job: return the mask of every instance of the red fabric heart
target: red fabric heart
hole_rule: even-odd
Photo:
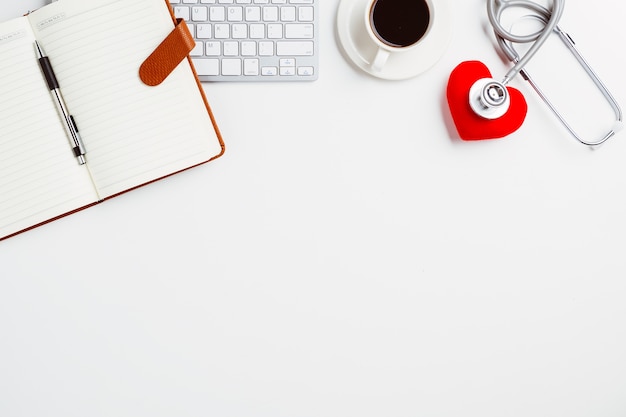
[[[474,113],[470,106],[469,99],[469,92],[472,85],[479,79],[493,77],[488,69],[481,61],[466,61],[458,65],[452,72],[449,79],[447,89],[447,98],[452,118],[461,139],[466,140],[477,140],[501,138],[517,130],[523,124],[527,111],[527,103],[519,90],[506,86],[510,96],[510,106],[506,114],[499,118],[492,120],[486,119]]]

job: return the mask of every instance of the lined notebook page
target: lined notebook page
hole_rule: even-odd
[[[32,32],[25,17],[0,24],[0,112],[0,239],[29,227],[97,201],[97,197],[85,166],[80,166],[72,151],[64,129],[38,64]]]
[[[31,26],[50,59],[71,112],[75,117],[86,148],[88,165],[101,195],[106,197],[211,159],[221,152],[221,146],[187,61],[183,62],[161,85],[154,87],[145,86],[139,78],[139,69],[142,63],[174,27],[166,2],[162,0],[60,0],[30,15]]]

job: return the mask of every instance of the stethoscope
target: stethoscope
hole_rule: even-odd
[[[620,107],[612,95],[577,49],[572,39],[557,24],[561,17],[564,7],[564,0],[553,0],[550,9],[529,0],[487,0],[487,10],[489,21],[493,28],[499,46],[508,59],[514,63],[513,67],[506,73],[502,80],[491,78],[481,78],[471,86],[469,93],[469,104],[473,112],[481,118],[489,120],[496,120],[504,115],[509,108],[511,100],[506,84],[518,74],[530,83],[533,88],[565,127],[580,143],[590,146],[600,145],[616,134],[622,127],[622,113]],[[610,105],[615,115],[615,123],[607,133],[601,138],[596,140],[585,140],[578,135],[533,80],[525,67],[552,33],[556,33],[579,62]],[[539,31],[526,35],[515,35],[501,25],[503,13],[509,8],[526,9],[534,13],[530,16],[543,23],[543,27]],[[515,44],[533,44],[521,58],[513,46]]]

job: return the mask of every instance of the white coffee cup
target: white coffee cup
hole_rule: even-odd
[[[375,72],[381,72],[392,54],[403,54],[414,50],[428,35],[433,23],[434,12],[433,0],[371,0],[366,3],[364,14],[366,31],[370,38],[377,48],[376,54],[370,64],[371,70]]]

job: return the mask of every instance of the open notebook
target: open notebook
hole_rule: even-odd
[[[214,159],[224,152],[223,142],[190,60],[186,57],[158,86],[148,86],[139,79],[139,67],[176,27],[169,4],[163,0],[59,0],[24,17],[0,23],[0,184],[0,240],[84,208],[137,187]],[[86,149],[86,164],[80,166],[72,150],[68,137],[37,59],[35,40],[42,46],[52,65],[69,110],[75,118]]]

